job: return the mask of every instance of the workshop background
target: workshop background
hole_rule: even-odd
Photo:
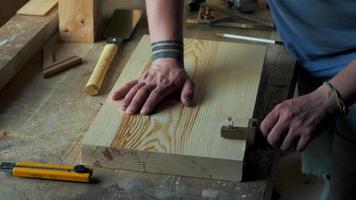
[[[318,199],[323,186],[322,180],[315,177],[305,175],[301,174],[300,169],[300,156],[297,152],[292,154],[281,158],[280,162],[276,171],[276,189],[278,192],[281,200],[297,200],[301,199],[308,200],[313,200]],[[11,17],[15,15],[16,11],[24,5],[28,0],[0,0],[0,26],[4,25]],[[1,200],[1,193],[0,198]],[[1,143],[1,137],[0,140]]]

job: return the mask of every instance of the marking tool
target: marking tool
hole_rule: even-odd
[[[0,165],[0,171],[5,171],[9,172],[14,176],[18,177],[33,178],[41,179],[58,180],[64,181],[83,182],[90,182],[93,170],[82,165],[77,165],[75,166],[69,165],[47,164],[31,162],[19,162],[15,163],[7,162],[2,162]]]
[[[227,38],[233,39],[237,39],[241,40],[257,42],[271,44],[276,44],[283,45],[283,42],[279,41],[275,41],[275,40],[261,38],[245,36],[232,34],[222,34],[218,33],[215,35],[221,36]]]

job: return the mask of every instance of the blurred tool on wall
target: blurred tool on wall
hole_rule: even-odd
[[[190,0],[188,4],[188,9],[190,12],[194,12],[198,11],[200,7],[200,3],[202,3],[206,1],[204,0]]]
[[[232,9],[236,9],[240,11],[241,12],[246,13],[250,13],[255,11],[258,5],[258,0],[223,0],[224,2],[225,7]]]
[[[198,12],[198,15],[196,19],[187,19],[187,24],[199,24],[204,26],[215,27],[229,28],[246,29],[255,30],[270,31],[274,31],[274,24],[270,21],[256,17],[254,15],[242,13],[237,10],[227,8],[222,5],[217,5],[205,3],[200,3],[200,8]]]
[[[222,0],[222,2],[226,8],[231,9],[235,9],[240,11],[241,12],[246,13],[250,13],[255,11],[258,5],[258,0]],[[188,10],[191,12],[195,12],[199,10],[200,6],[200,4],[205,2],[205,0],[190,0],[188,4]]]

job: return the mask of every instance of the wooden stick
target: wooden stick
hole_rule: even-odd
[[[46,78],[50,77],[63,71],[78,65],[82,62],[82,59],[80,57],[76,56],[72,56],[72,57],[56,62],[55,62],[51,65],[47,67],[46,68],[43,72],[43,77]]]

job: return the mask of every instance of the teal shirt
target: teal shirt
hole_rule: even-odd
[[[356,0],[269,0],[269,3],[277,30],[281,36],[284,43],[289,50],[295,55],[298,60],[313,76],[325,78],[334,76],[356,58]]]

